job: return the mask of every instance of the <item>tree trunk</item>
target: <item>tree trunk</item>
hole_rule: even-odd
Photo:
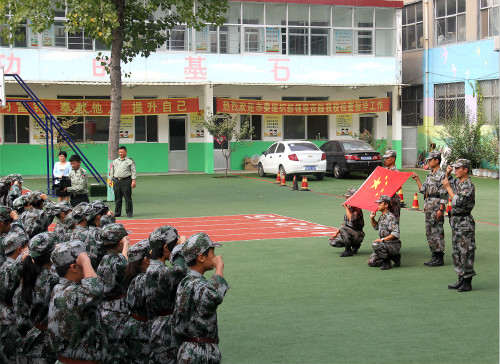
[[[113,39],[111,49],[110,74],[111,92],[111,106],[109,128],[108,161],[116,158],[118,154],[120,121],[121,117],[122,93],[122,83],[121,58],[124,36],[124,22],[125,0],[114,0],[117,11],[119,26],[113,30]]]

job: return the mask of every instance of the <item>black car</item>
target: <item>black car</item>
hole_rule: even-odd
[[[323,144],[320,148],[326,154],[327,162],[326,172],[332,172],[336,178],[341,178],[350,172],[357,172],[370,173],[378,166],[382,166],[382,161],[381,154],[370,146],[367,142],[359,140],[347,140],[331,140]]]

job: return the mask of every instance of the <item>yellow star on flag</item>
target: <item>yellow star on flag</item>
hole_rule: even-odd
[[[374,184],[370,187],[373,188],[377,189],[378,185],[381,183],[380,178],[380,177],[376,180],[374,180]]]

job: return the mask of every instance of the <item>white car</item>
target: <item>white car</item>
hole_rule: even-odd
[[[319,180],[323,180],[326,170],[326,155],[314,143],[306,141],[281,141],[273,144],[260,156],[258,166],[258,172],[259,176],[264,177],[267,173],[272,174],[285,173],[287,179],[292,179],[294,175],[314,175]]]

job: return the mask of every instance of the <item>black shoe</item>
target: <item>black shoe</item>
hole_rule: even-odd
[[[401,263],[401,254],[398,254],[396,255],[391,258],[394,262],[394,267],[400,267]]]
[[[444,264],[444,258],[443,260],[444,253],[442,252],[436,252],[435,255],[434,260],[430,259],[432,260],[427,265],[430,267],[434,267],[443,266]]]
[[[432,263],[433,263],[436,257],[436,254],[434,253],[432,253],[432,256],[430,260],[426,262],[424,262],[424,265],[428,266]]]
[[[384,260],[382,264],[380,269],[383,270],[388,270],[392,268],[392,266],[390,260]]]
[[[120,214],[116,214],[115,212],[114,217],[119,217],[122,215]]]
[[[340,257],[349,257],[354,255],[352,251],[349,246],[349,248],[347,248],[341,253]]]
[[[451,289],[457,289],[461,287],[464,281],[464,279],[460,276],[458,281],[454,284],[452,284],[448,285],[448,288]]]
[[[128,219],[129,218],[133,217],[133,215],[131,214],[127,214]]]
[[[458,288],[458,292],[464,292],[471,291],[472,289],[471,283],[472,277],[468,277],[470,278],[464,278],[462,285]]]
[[[360,247],[360,245],[353,245],[352,248],[352,252],[353,254],[357,254],[358,251]]]

